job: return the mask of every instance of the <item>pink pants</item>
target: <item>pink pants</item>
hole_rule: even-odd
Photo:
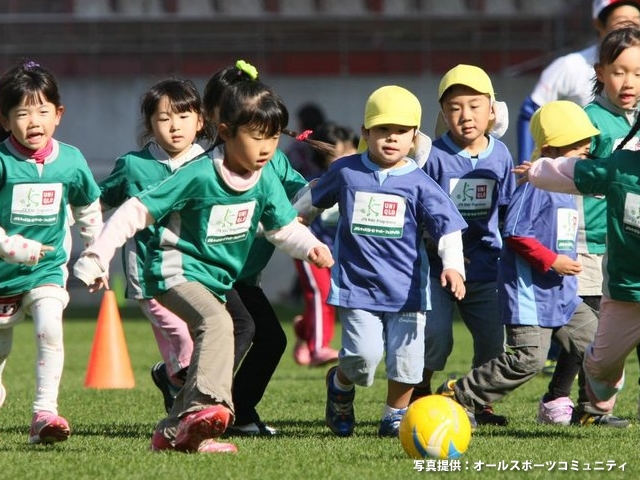
[[[175,375],[190,364],[193,350],[193,342],[186,322],[153,299],[149,300],[139,300],[138,303],[144,315],[151,323],[152,329],[161,355],[166,365],[168,375],[172,381],[178,385],[182,385],[182,380],[177,379]]]
[[[600,316],[598,326],[594,340],[585,352],[584,363],[584,368],[588,384],[587,392],[591,401],[595,406],[604,411],[610,411],[615,403],[615,396],[622,388],[624,381],[624,369],[627,356],[634,350],[640,341],[640,303],[618,301],[603,295],[600,306]]]

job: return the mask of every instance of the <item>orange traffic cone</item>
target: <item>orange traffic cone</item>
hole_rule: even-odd
[[[115,294],[114,290],[105,290],[98,316],[95,334],[84,386],[90,388],[104,389],[133,388],[135,383]]]

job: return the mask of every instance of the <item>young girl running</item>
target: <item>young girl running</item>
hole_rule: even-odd
[[[117,208],[129,198],[141,192],[144,188],[167,178],[178,168],[187,162],[204,153],[204,149],[195,142],[199,138],[212,137],[202,114],[202,103],[196,87],[190,80],[168,79],[154,85],[142,96],[141,109],[143,120],[143,132],[139,140],[144,146],[141,150],[129,152],[117,159],[114,169],[108,177],[100,183],[102,210]],[[145,285],[142,273],[146,257],[147,243],[153,235],[154,227],[150,226],[127,241],[123,248],[123,260],[127,280],[126,297],[136,299],[146,318],[150,321],[167,373],[175,392],[183,383],[192,353],[192,344],[186,323],[145,293]],[[165,405],[172,402],[172,396],[165,395]],[[157,384],[160,380],[152,376]]]
[[[100,192],[84,157],[76,148],[52,138],[64,112],[56,79],[47,69],[31,60],[13,68],[0,78],[0,121],[7,137],[0,146],[0,202],[3,206],[0,223],[4,228],[0,236],[13,241],[13,248],[5,250],[0,265],[0,375],[12,348],[13,327],[29,313],[33,318],[37,352],[35,365],[36,385],[29,443],[50,443],[66,440],[71,432],[66,419],[58,415],[58,395],[64,360],[62,316],[70,298],[66,289],[71,242],[68,216],[70,211],[86,246],[102,226],[99,198]],[[6,391],[0,382],[0,405],[4,402]],[[25,237],[32,241],[17,241]]]
[[[74,273],[93,290],[101,288],[108,264],[117,248],[139,231],[158,221],[157,230],[149,244],[149,256],[145,264],[146,292],[188,323],[194,344],[193,353],[184,384],[168,416],[159,423],[152,438],[152,449],[194,452],[236,452],[235,445],[214,441],[223,433],[233,417],[232,387],[234,338],[232,320],[223,303],[246,259],[260,221],[268,239],[298,258],[304,258],[320,266],[331,265],[333,261],[328,248],[312,236],[308,229],[297,222],[297,216],[274,172],[264,168],[275,153],[280,134],[287,124],[288,112],[281,100],[272,90],[258,82],[240,82],[226,91],[221,102],[218,135],[221,142],[212,155],[193,160],[175,172],[174,176],[146,189],[123,204],[111,217],[94,244],[85,251],[74,267]]]

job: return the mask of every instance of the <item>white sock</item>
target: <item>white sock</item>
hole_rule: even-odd
[[[59,299],[51,298],[42,298],[33,302],[30,309],[34,324],[37,351],[36,366],[36,395],[33,407],[33,412],[46,411],[58,415],[57,402],[59,388],[64,362],[64,354],[62,320],[63,304]]]
[[[401,409],[395,408],[385,404],[383,411],[382,418],[384,418],[391,415],[395,415],[403,412],[404,409]]]
[[[343,383],[339,381],[338,376],[336,373],[334,376],[333,374],[333,385],[337,390],[344,391],[350,391],[354,389],[354,384],[343,384]]]
[[[0,329],[0,382],[1,384],[2,374],[5,367],[7,358],[11,352],[13,340],[13,327],[6,328]]]

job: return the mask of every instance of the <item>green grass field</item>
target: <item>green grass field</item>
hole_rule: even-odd
[[[407,457],[396,439],[377,438],[376,431],[385,395],[386,381],[381,367],[373,387],[356,391],[357,428],[351,438],[335,438],[324,424],[324,370],[298,367],[292,360],[291,310],[280,309],[290,340],[289,346],[259,408],[262,418],[281,430],[281,436],[269,439],[234,438],[239,450],[237,455],[188,455],[177,453],[153,453],[149,451],[150,437],[156,423],[163,415],[162,397],[150,379],[148,368],[160,358],[149,326],[133,308],[121,312],[130,356],[136,380],[136,388],[120,390],[96,390],[83,387],[98,309],[65,321],[66,362],[59,401],[61,414],[71,423],[72,435],[68,441],[54,446],[28,446],[27,440],[34,386],[33,368],[34,348],[32,323],[28,321],[15,329],[14,350],[5,369],[3,382],[8,391],[8,398],[0,413],[0,479],[110,479],[114,480],[145,479],[191,480],[200,479],[344,479],[449,478],[545,478],[640,478],[640,428],[636,426],[623,430],[589,427],[539,426],[535,420],[538,399],[545,390],[548,378],[541,375],[496,405],[496,410],[510,418],[509,427],[481,427],[474,433],[470,447],[460,462],[461,471],[417,471],[413,460]],[[448,374],[463,374],[468,369],[471,349],[469,337],[462,323],[456,323],[456,348],[447,370],[435,378],[442,382]],[[638,364],[633,357],[628,363],[627,388],[620,395],[616,414],[635,420],[638,395]],[[430,467],[444,469],[453,466],[445,462],[432,462]]]

